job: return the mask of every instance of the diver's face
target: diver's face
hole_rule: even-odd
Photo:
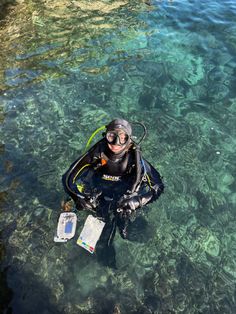
[[[117,145],[108,144],[109,149],[114,153],[117,154],[121,153],[124,149],[126,147]]]
[[[115,131],[111,131],[107,132],[106,136],[108,144],[109,149],[114,153],[117,154],[121,153],[126,147],[127,142],[129,138],[127,134],[123,131],[119,130],[113,130]]]

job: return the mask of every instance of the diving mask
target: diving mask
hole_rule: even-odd
[[[128,134],[127,135],[124,131],[118,130],[120,131],[113,130],[115,131],[107,131],[106,134],[106,139],[109,144],[114,145],[122,146],[126,145],[129,139],[130,138]]]

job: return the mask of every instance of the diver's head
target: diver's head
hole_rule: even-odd
[[[105,135],[108,146],[111,151],[115,154],[119,154],[125,150],[129,145],[131,141],[132,129],[132,128],[129,122],[123,119],[116,119],[112,121],[106,126],[106,135]]]

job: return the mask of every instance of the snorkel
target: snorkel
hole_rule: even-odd
[[[93,139],[96,135],[97,134],[102,131],[106,129],[106,126],[104,125],[100,127],[94,131],[87,142],[84,150],[84,154],[86,153]]]

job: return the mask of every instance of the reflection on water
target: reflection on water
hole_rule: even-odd
[[[228,0],[204,3],[197,1],[85,1],[38,1],[26,0],[8,6],[0,23],[1,48],[0,53],[0,242],[1,275],[0,280],[0,311],[10,307],[14,313],[39,312],[64,313],[235,313],[235,291],[236,275],[235,252],[235,206],[236,202],[235,181],[235,125],[236,102],[235,88],[236,43],[234,34],[236,29],[236,4]],[[72,161],[80,155],[87,140],[95,128],[105,124],[114,116],[146,122],[149,133],[143,147],[144,156],[165,176],[166,192],[132,228],[133,241],[123,241],[118,234],[115,238],[117,270],[102,266],[96,256],[91,256],[76,244],[76,238],[67,244],[54,244],[53,239],[62,196],[61,175]],[[86,212],[79,215],[78,235],[86,216]]]
[[[95,74],[106,73],[109,69],[109,63],[112,53],[117,54],[115,57],[119,62],[119,55],[125,54],[126,43],[133,39],[139,41],[139,28],[146,23],[137,18],[137,13],[147,4],[136,1],[113,1],[109,2],[99,1],[68,1],[63,1],[25,1],[13,7],[5,21],[0,31],[3,49],[0,56],[1,64],[5,66],[1,70],[1,88],[12,87],[26,83],[38,82],[49,77],[65,77],[68,73],[81,71]],[[124,31],[129,28],[129,33]],[[6,74],[4,70],[8,70]]]

